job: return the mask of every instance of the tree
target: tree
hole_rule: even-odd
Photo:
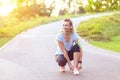
[[[85,13],[83,0],[74,0],[76,4],[76,5],[80,6],[78,8],[78,12],[76,13]]]
[[[38,3],[37,0],[19,0],[16,2],[17,6],[13,11],[12,14],[13,14],[20,19],[23,20],[29,19],[31,17],[36,17],[36,15],[43,16],[50,16],[51,10],[54,8],[50,6],[50,8],[47,8],[44,0],[40,0],[42,1]]]
[[[118,0],[105,0],[106,2],[106,4],[105,5],[107,10],[120,10],[120,1]]]
[[[86,8],[85,6],[86,11],[93,12],[98,12],[107,10],[111,11],[112,10],[120,10],[120,1],[118,0],[88,0],[88,4]]]

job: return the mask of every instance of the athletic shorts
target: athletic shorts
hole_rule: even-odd
[[[58,63],[58,65],[63,66],[67,63],[67,61],[64,56],[63,54],[56,54],[55,57],[56,55],[56,60]],[[79,48],[78,44],[77,44],[73,46],[69,52],[68,50],[68,55],[71,61],[73,60],[73,56],[74,52],[80,52],[80,46]]]

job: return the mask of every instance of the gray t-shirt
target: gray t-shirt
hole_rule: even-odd
[[[75,40],[78,40],[78,36],[74,33],[71,34],[71,37],[69,42],[66,42],[62,33],[59,33],[56,39],[57,41],[61,41],[62,42],[64,46],[67,51],[70,51],[72,47],[75,43]],[[58,45],[57,44],[57,49],[55,54],[63,54],[62,51]]]

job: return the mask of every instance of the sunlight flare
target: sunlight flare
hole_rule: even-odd
[[[5,16],[9,14],[14,8],[14,4],[10,3],[11,0],[0,0],[0,5],[1,3],[0,8],[0,16]]]
[[[1,6],[0,7],[0,15],[4,16],[8,14],[13,10],[14,6],[10,4],[8,5],[9,4]]]

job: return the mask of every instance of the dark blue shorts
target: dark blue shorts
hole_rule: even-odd
[[[56,60],[59,66],[65,66],[67,62],[67,61],[64,56],[63,54],[57,54],[56,56],[55,54]],[[73,60],[73,56],[74,52],[80,52],[80,48],[77,44],[73,46],[69,52],[68,50],[68,55],[71,61]]]

